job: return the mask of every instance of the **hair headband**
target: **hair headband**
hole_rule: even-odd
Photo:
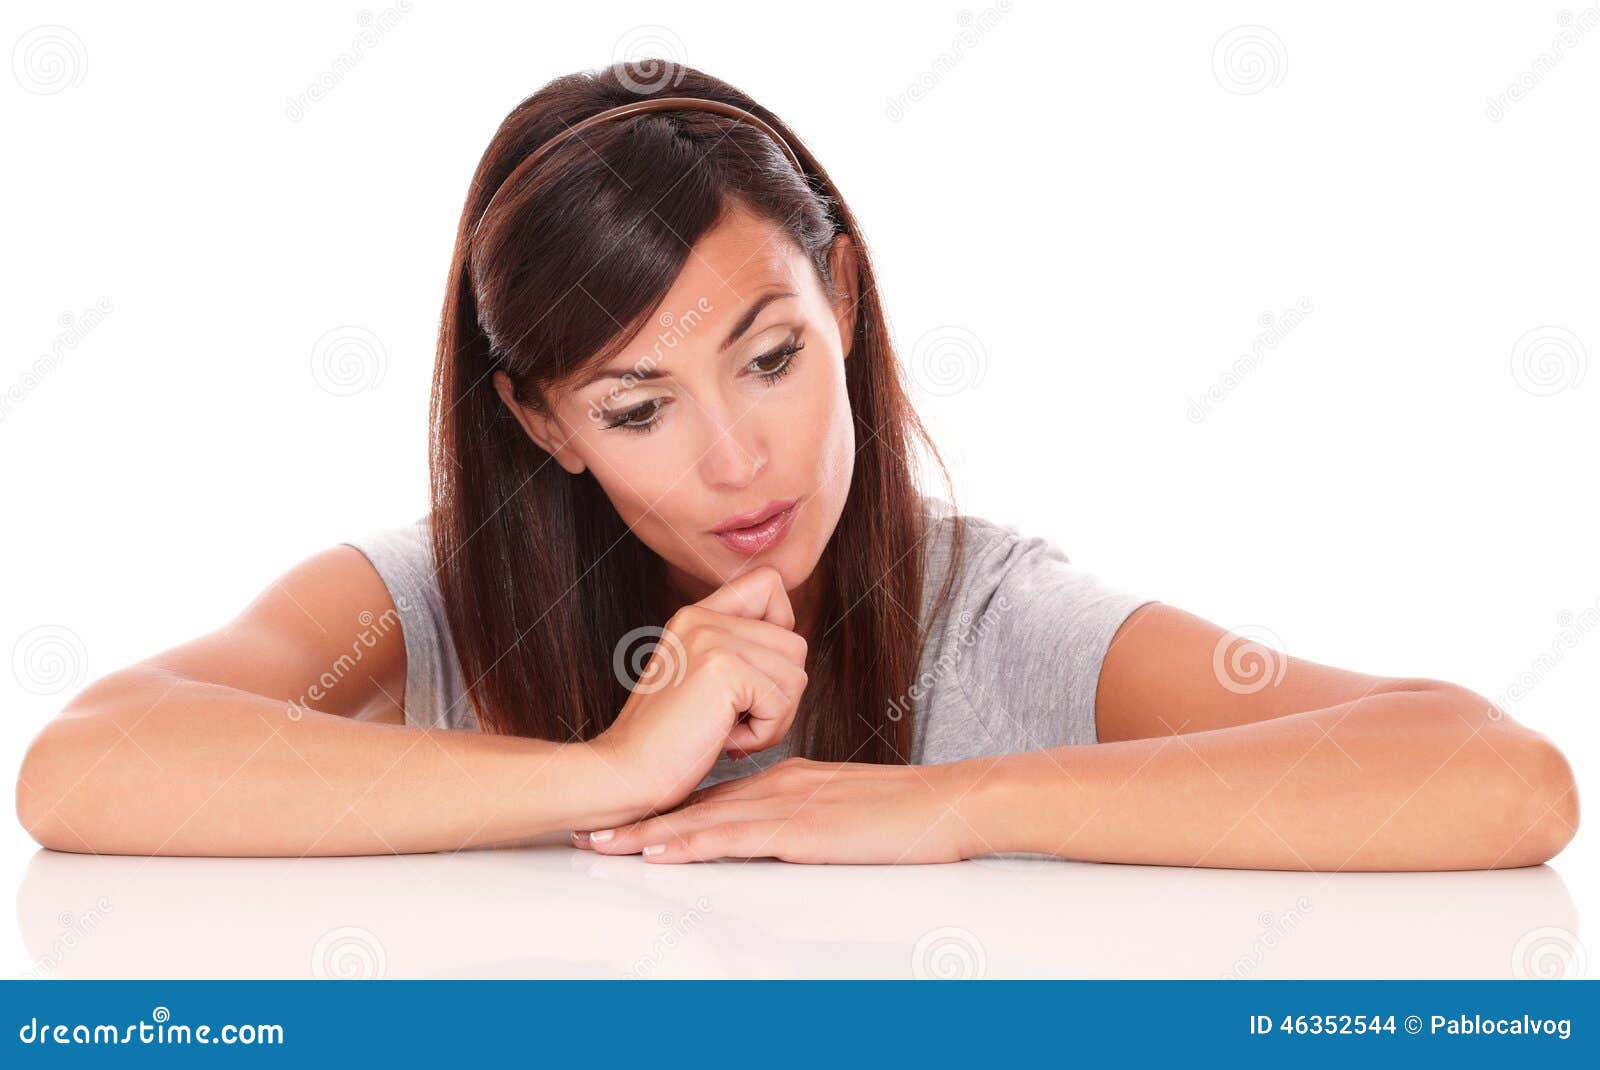
[[[602,122],[656,110],[701,110],[734,118],[757,127],[779,146],[799,173],[804,177],[805,169],[796,153],[771,125],[749,111],[721,101],[694,97],[662,97],[635,101],[602,111],[566,128],[543,143],[516,165],[492,196],[474,227],[474,236],[502,191],[521,175],[525,174],[566,139]]]

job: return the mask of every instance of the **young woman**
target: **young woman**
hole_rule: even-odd
[[[1102,584],[1045,539],[960,513],[916,489],[914,463],[931,446],[907,401],[860,227],[827,173],[779,118],[722,81],[682,69],[667,95],[644,93],[620,67],[555,80],[509,114],[480,161],[461,219],[441,326],[432,413],[432,509],[416,523],[327,549],[288,571],[226,627],[94,682],[36,737],[18,778],[19,817],[41,845],[78,852],[300,856],[448,850],[570,830],[577,847],[665,862],[764,856],[803,862],[925,863],[1007,851],[1126,863],[1289,869],[1459,869],[1537,865],[1567,844],[1579,818],[1572,774],[1559,749],[1467,688],[1436,680],[1371,676],[1281,655],[1179,609]]]

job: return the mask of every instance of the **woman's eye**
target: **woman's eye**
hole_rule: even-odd
[[[661,398],[652,400],[628,410],[606,425],[608,429],[619,429],[643,433],[652,430],[658,421],[654,418],[664,402]]]
[[[793,370],[796,355],[804,347],[804,343],[792,342],[753,360],[750,366],[757,376],[764,380],[767,385],[771,385]]]
[[[772,385],[793,370],[797,354],[804,348],[804,342],[792,342],[752,360],[748,366],[764,385]],[[658,414],[668,399],[656,398],[627,410],[605,424],[606,428],[642,433],[646,433],[654,429],[659,422]]]

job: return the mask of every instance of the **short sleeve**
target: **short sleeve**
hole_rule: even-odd
[[[1054,542],[981,521],[970,551],[974,555],[963,571],[966,579],[954,621],[961,643],[971,648],[958,677],[971,705],[992,735],[1010,751],[1098,743],[1095,703],[1103,661],[1120,626],[1138,607],[1152,601],[1114,584],[1072,561]]]
[[[406,663],[406,692],[403,699],[406,724],[427,727],[478,730],[477,716],[466,697],[463,677],[456,654],[438,584],[428,517],[424,516],[411,524],[374,532],[342,543],[360,551],[374,567],[388,590],[403,634]]]

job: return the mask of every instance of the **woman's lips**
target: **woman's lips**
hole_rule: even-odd
[[[712,533],[728,549],[743,556],[753,557],[779,544],[791,529],[797,510],[798,502],[791,502],[788,506],[760,523],[746,527]]]

